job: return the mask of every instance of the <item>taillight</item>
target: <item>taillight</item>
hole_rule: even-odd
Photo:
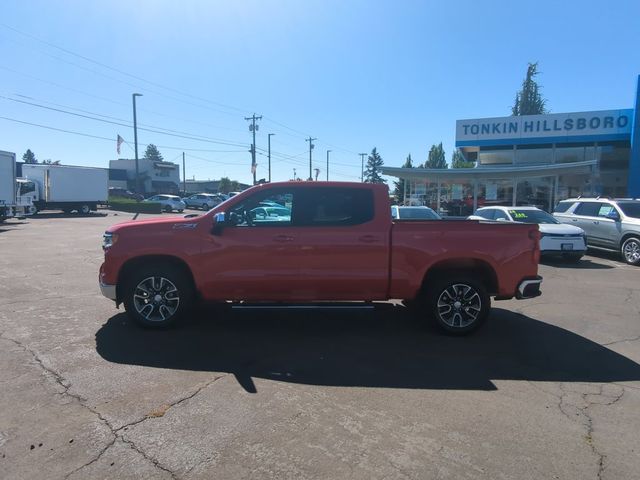
[[[539,264],[540,258],[540,246],[539,244],[541,236],[540,230],[536,228],[529,231],[529,237],[533,242],[532,255],[532,259],[535,264]]]

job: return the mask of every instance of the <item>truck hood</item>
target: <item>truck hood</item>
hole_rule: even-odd
[[[541,233],[549,234],[564,235],[580,235],[585,233],[582,228],[576,226],[564,224],[539,224],[539,229]]]
[[[163,216],[160,218],[156,218],[140,220],[132,220],[119,223],[108,228],[107,232],[113,233],[122,232],[123,230],[136,229],[142,227],[154,225],[160,227],[164,225],[170,228],[174,228],[178,229],[183,228],[196,228],[190,225],[196,225],[202,220],[202,216],[188,218],[184,218],[184,216]]]

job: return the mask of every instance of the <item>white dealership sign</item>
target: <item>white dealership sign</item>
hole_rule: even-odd
[[[456,143],[463,142],[467,145],[473,145],[478,142],[483,143],[494,140],[516,140],[549,138],[562,137],[566,141],[571,141],[572,137],[624,135],[630,135],[633,113],[632,109],[615,110],[523,116],[516,116],[462,120],[456,121]]]

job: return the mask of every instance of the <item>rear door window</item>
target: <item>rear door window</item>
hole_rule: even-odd
[[[575,215],[588,216],[597,217],[599,213],[600,209],[603,204],[599,202],[581,202],[578,206],[574,211]]]
[[[563,213],[565,212],[572,206],[574,202],[559,202],[556,206],[554,210],[554,213]]]
[[[370,189],[348,188],[331,188],[320,187],[303,189],[302,200],[296,210],[295,221],[296,225],[313,226],[350,226],[362,224],[371,221],[374,217],[374,202],[373,193]]]

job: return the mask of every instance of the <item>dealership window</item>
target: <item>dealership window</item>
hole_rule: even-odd
[[[546,211],[550,211],[551,205],[551,196],[553,189],[553,177],[531,177],[533,178],[519,179],[517,183],[516,194],[516,206],[535,206]]]
[[[628,167],[630,156],[630,146],[629,142],[607,142],[599,144],[600,156],[600,172],[601,194],[614,197],[621,197],[626,195],[628,179]]]
[[[438,191],[438,186],[437,182],[432,182],[421,180],[409,181],[409,189],[407,197],[405,200],[406,205],[420,206],[425,205],[435,210],[437,209]]]
[[[478,184],[477,199],[477,207],[498,205],[505,206],[513,206],[513,179],[500,179],[490,180],[480,180]]]
[[[506,164],[512,164],[514,159],[514,153],[513,146],[496,146],[492,147],[481,147],[479,154],[479,163],[483,165]]]
[[[535,164],[548,164],[553,163],[553,148],[551,144],[543,144],[539,145],[527,145],[517,146],[515,155],[516,163]]]
[[[463,216],[472,215],[474,208],[474,187],[472,183],[461,181],[448,180],[450,181],[442,181],[440,192],[440,213],[444,215],[453,216]]]
[[[596,150],[594,144],[576,143],[564,143],[556,146],[555,155],[555,163],[564,163],[581,162],[587,160],[592,160],[596,159]]]

